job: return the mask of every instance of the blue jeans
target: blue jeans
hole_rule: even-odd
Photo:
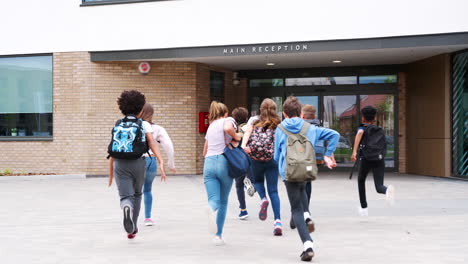
[[[152,191],[152,184],[156,176],[157,164],[155,157],[145,157],[146,164],[146,168],[145,179],[143,187],[144,202],[145,212],[145,218],[151,218],[152,204],[153,200]]]
[[[237,195],[239,203],[239,208],[242,209],[246,209],[245,194],[244,189],[245,185],[244,184],[244,180],[246,177],[253,182],[251,179],[252,175],[252,167],[250,167],[246,175],[244,176],[239,177],[235,178],[236,188]]]
[[[226,159],[223,155],[217,155],[213,156],[205,157],[204,168],[204,182],[208,198],[208,203],[211,209],[217,213],[216,219],[217,229],[216,236],[221,236],[222,234],[227,211],[228,198],[232,186],[233,180],[228,174],[228,163]]]
[[[278,193],[278,176],[279,174],[277,161],[273,160],[266,162],[252,160],[252,166],[254,185],[261,199],[266,198],[266,193],[264,183],[266,179],[266,181],[268,194],[271,201],[275,219],[281,219],[280,214],[280,201]]]

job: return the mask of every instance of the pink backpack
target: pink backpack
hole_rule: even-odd
[[[250,137],[248,141],[247,146],[251,149],[251,153],[249,155],[253,160],[262,161],[266,162],[272,160],[274,153],[274,142],[275,130],[271,129],[266,129],[261,127],[254,128]]]

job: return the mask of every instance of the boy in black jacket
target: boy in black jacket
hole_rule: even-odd
[[[368,160],[362,155],[362,151],[360,148],[361,141],[367,128],[375,123],[375,117],[377,113],[377,109],[371,106],[366,106],[361,110],[362,118],[362,123],[358,130],[356,137],[352,155],[351,158],[353,162],[359,159],[360,164],[359,168],[358,185],[360,204],[358,212],[360,216],[368,216],[368,212],[365,188],[365,181],[368,173],[371,169],[373,173],[375,187],[377,192],[386,195],[386,201],[391,205],[393,205],[394,195],[394,187],[390,184],[387,188],[384,184],[384,179],[385,161],[383,157],[381,160]],[[359,156],[357,155],[359,150]]]

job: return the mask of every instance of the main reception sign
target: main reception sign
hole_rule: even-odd
[[[256,46],[238,47],[233,47],[223,48],[223,55],[232,55],[247,54],[270,53],[268,54],[274,53],[297,52],[307,52],[309,47],[308,44],[291,44],[283,45],[280,44],[276,45],[260,45]]]

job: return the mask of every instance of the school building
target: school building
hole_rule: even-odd
[[[28,1],[7,1],[1,4],[2,37],[0,44],[0,171],[8,169],[14,172],[102,175],[108,173],[107,150],[113,124],[121,115],[115,100],[123,90],[135,89],[145,93],[148,102],[155,107],[154,121],[166,128],[174,141],[178,174],[201,174],[203,167],[203,112],[207,112],[211,99],[225,102],[230,109],[239,106],[247,107],[252,115],[257,114],[263,98],[271,98],[277,102],[280,115],[281,106],[287,95],[295,95],[304,103],[316,105],[322,126],[337,130],[341,135],[335,156],[340,170],[348,170],[352,165],[350,157],[362,106],[373,105],[379,110],[377,120],[387,134],[388,152],[385,159],[388,171],[445,177],[468,177],[468,22],[466,1],[409,1],[397,0],[386,3],[367,0],[361,1],[262,1],[232,0],[226,1],[64,0]]]

